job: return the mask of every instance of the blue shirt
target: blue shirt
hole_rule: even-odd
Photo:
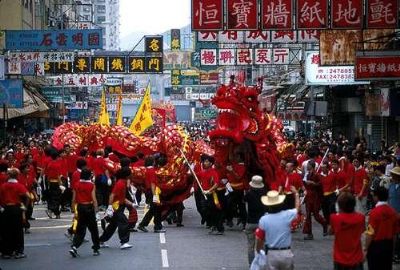
[[[389,192],[388,204],[393,207],[396,211],[398,213],[400,213],[400,184],[392,183],[391,183],[389,187],[388,194]]]
[[[265,240],[266,238],[265,244],[270,248],[285,248],[291,246],[292,239],[291,230],[290,226],[292,221],[297,215],[297,209],[289,209],[291,210],[286,210],[271,214],[266,213],[259,221],[259,228],[265,231]]]

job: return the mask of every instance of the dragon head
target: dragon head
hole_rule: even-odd
[[[258,107],[258,97],[260,90],[258,87],[252,86],[239,86],[233,83],[229,85],[221,85],[217,91],[215,96],[212,100],[212,102],[218,109],[218,115],[216,121],[216,128],[209,133],[210,138],[215,140],[228,139],[233,141],[236,143],[240,143],[247,139],[254,141],[258,140],[265,125],[263,119],[263,115]]]

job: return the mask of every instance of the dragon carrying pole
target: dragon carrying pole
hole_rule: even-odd
[[[203,189],[199,180],[196,174],[192,168],[191,168],[190,164],[183,151],[181,150],[183,149],[179,149],[186,162],[188,165],[190,171],[194,177],[198,185],[201,190],[203,195],[204,195],[205,199],[207,199],[206,195],[204,193],[204,189]]]

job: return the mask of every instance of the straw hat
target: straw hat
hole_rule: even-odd
[[[400,167],[398,166],[396,167],[394,167],[390,172],[390,173],[395,175],[400,176]]]
[[[252,178],[252,179],[249,184],[252,188],[264,188],[263,178],[262,177],[258,175],[254,175]]]
[[[261,199],[262,203],[267,206],[279,205],[279,204],[283,203],[285,199],[285,195],[279,195],[278,191],[272,190],[273,191],[269,191],[266,196],[262,196]]]

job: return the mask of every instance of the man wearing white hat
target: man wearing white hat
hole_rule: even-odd
[[[298,193],[295,187],[291,187],[291,190],[295,197],[295,209],[284,210],[285,195],[281,195],[276,191],[273,190],[268,192],[267,195],[261,198],[262,203],[267,207],[267,213],[260,219],[258,228],[256,231],[256,245],[257,253],[264,249],[268,257],[267,269],[271,269],[290,270],[294,268],[294,263],[293,254],[291,250],[291,244],[292,240],[291,231],[291,222],[296,217],[300,207],[300,202]]]

